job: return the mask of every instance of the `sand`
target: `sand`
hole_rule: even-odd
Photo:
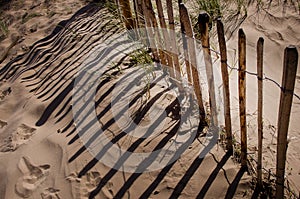
[[[24,1],[22,5],[16,4],[1,15],[8,19],[13,18],[9,28],[9,36],[0,43],[0,58],[5,55],[0,67],[0,198],[41,198],[45,199],[56,198],[146,198],[252,198],[253,190],[252,176],[240,168],[239,164],[228,155],[219,144],[213,146],[205,158],[200,158],[206,142],[210,139],[202,135],[189,146],[176,162],[158,170],[141,173],[131,173],[127,171],[139,168],[151,168],[157,161],[150,162],[147,158],[139,160],[139,164],[133,162],[130,156],[117,154],[101,142],[103,137],[93,136],[97,126],[89,116],[95,114],[105,136],[118,147],[138,153],[151,152],[155,149],[171,146],[163,152],[167,155],[172,152],[171,143],[182,143],[176,135],[176,131],[183,140],[190,134],[183,131],[178,133],[176,108],[167,109],[175,98],[175,94],[165,89],[169,83],[160,72],[156,73],[157,82],[150,89],[148,98],[139,98],[126,113],[122,112],[124,105],[121,100],[111,106],[111,98],[118,96],[125,100],[133,100],[136,93],[128,94],[132,90],[143,93],[142,79],[132,80],[139,76],[138,70],[131,69],[132,58],[127,54],[133,50],[125,45],[116,46],[108,52],[102,51],[106,46],[100,47],[104,42],[112,41],[113,36],[125,31],[118,19],[104,7],[100,5],[90,5],[83,1],[63,1],[57,0],[53,2],[43,1]],[[299,45],[299,14],[292,10],[286,10],[284,14],[275,6],[271,10],[277,19],[268,18],[263,11],[254,15],[256,9],[249,9],[249,16],[242,25],[247,35],[247,63],[250,71],[255,71],[255,43],[259,36],[265,37],[265,74],[280,83],[282,71],[283,50],[289,44]],[[279,105],[279,89],[271,83],[265,82],[265,128],[264,167],[273,171],[275,162],[277,114]],[[288,155],[288,178],[299,193],[300,175],[297,166],[300,162],[298,139],[299,135],[299,124],[297,115],[299,114],[299,100],[294,98],[289,136],[290,140]],[[249,86],[248,93],[248,112],[250,148],[256,146],[256,128],[255,124],[256,90],[255,77],[249,77],[247,81]],[[97,47],[97,52],[106,53],[105,58],[99,57],[95,59],[101,63],[100,70],[106,73],[99,79],[94,72],[81,79],[75,78],[78,70],[84,66],[89,54]],[[73,110],[81,103],[90,102],[84,86],[89,81],[94,82],[94,78],[100,82],[94,100],[96,104],[95,112],[89,112],[89,106],[81,106],[77,112]],[[140,108],[139,103],[143,101],[148,103],[150,114],[142,114],[134,119],[140,123],[138,131],[122,132],[128,127],[126,114],[131,115]],[[154,136],[143,140],[133,136],[151,125],[160,113],[165,110],[169,116],[164,118],[164,125],[154,125]],[[237,111],[236,107],[237,77],[233,71],[230,76],[231,84],[233,121],[235,134],[239,136]],[[237,33],[234,32],[228,42],[230,57],[234,57],[234,52],[237,47]],[[187,129],[193,129],[196,119],[192,116],[190,122],[182,126]],[[80,98],[72,98],[76,89]],[[300,92],[298,79],[296,85],[296,92]],[[122,93],[125,86],[128,95]],[[81,113],[89,113],[81,118]],[[78,87],[74,86],[74,81],[78,83]],[[57,25],[62,19],[66,21]],[[228,63],[233,64],[233,58]],[[141,84],[131,84],[137,81]],[[79,118],[74,117],[78,112]]]
[[[259,37],[264,37],[264,76],[276,81],[280,86],[282,79],[284,49],[290,45],[294,45],[299,52],[300,43],[299,42],[299,28],[300,23],[299,16],[299,10],[289,3],[285,6],[279,5],[274,1],[269,7],[266,2],[264,7],[269,9],[257,11],[257,8],[250,8],[248,11],[248,17],[241,26],[246,34],[247,40],[247,65],[248,71],[256,73],[256,44]],[[264,83],[264,111],[263,109],[264,131],[263,149],[264,165],[265,168],[275,172],[276,158],[277,124],[279,105],[280,88],[271,81],[267,80]],[[299,149],[299,104],[300,100],[299,97],[294,96],[293,100],[290,123],[288,137],[289,143],[288,148],[286,172],[287,176],[294,188],[296,193],[299,193],[300,177],[300,171],[297,166],[300,162]],[[257,146],[257,127],[256,123],[257,119],[257,77],[249,75],[247,77],[247,100],[248,124],[249,144],[253,147]],[[237,91],[237,76],[234,72],[231,77],[231,90],[233,94]],[[299,96],[300,90],[299,78],[300,72],[299,66],[300,60],[298,60],[298,64],[297,77],[295,85],[295,94]],[[229,41],[228,46],[232,49],[237,49],[237,33]],[[237,103],[236,99],[232,98],[233,105]],[[233,113],[237,113],[234,109]]]

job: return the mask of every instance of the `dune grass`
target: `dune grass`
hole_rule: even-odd
[[[145,73],[145,75],[143,79],[144,85],[144,89],[146,94],[145,96],[146,102],[150,97],[150,86],[151,82],[155,77],[153,62],[153,60],[149,52],[145,49],[137,49],[130,54],[130,61],[133,66],[141,68]]]
[[[39,13],[29,13],[31,14],[26,13],[22,16],[22,19],[21,23],[23,24],[30,20],[30,19],[41,16],[43,15]]]
[[[216,19],[222,16],[221,10],[222,12],[223,10],[223,6],[221,5],[219,0],[196,0],[196,4],[198,5],[198,9],[206,11],[210,16],[212,20]]]
[[[292,10],[300,14],[300,0],[283,0],[285,1],[277,0],[192,0],[193,6],[193,12],[197,13],[201,10],[206,11],[210,16],[210,28],[218,18],[222,18],[223,22],[225,23],[226,29],[226,34],[229,39],[232,35],[232,33],[236,31],[248,16],[248,12],[249,6],[255,5],[257,13],[262,11],[272,17],[273,15],[269,12],[270,8],[275,7],[280,13],[281,11],[284,16],[287,10]],[[197,16],[191,16],[194,24],[197,22]],[[197,32],[197,30],[194,31]]]
[[[0,41],[1,41],[7,37],[9,33],[8,27],[5,22],[3,22],[0,18]]]

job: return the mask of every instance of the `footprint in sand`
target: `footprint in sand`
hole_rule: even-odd
[[[7,96],[11,93],[12,89],[11,91],[11,87],[8,87],[8,88],[2,91],[1,89],[0,92],[0,101],[1,101]]]
[[[47,164],[45,165],[36,166],[31,163],[28,157],[22,157],[18,165],[19,168],[23,174],[23,176],[19,178],[15,186],[15,192],[20,196],[24,198],[29,198],[36,189],[45,181],[50,169],[50,165]]]
[[[0,120],[0,129],[1,129],[7,125],[7,122]]]
[[[13,133],[9,136],[3,140],[3,143],[0,143],[0,151],[3,152],[10,152],[14,151],[21,145],[27,142],[34,133],[36,129],[26,125],[27,124],[21,124],[14,133]],[[1,127],[1,123],[0,125]]]
[[[97,187],[100,182],[102,178],[99,172],[95,171],[90,171],[92,172],[89,172],[85,175],[80,178],[79,179],[75,173],[74,173],[68,176],[67,179],[68,180],[71,182],[73,182],[78,183],[78,184],[80,188],[78,189],[79,191],[80,198],[89,198],[91,192]],[[112,189],[113,185],[111,182],[108,182],[106,186],[104,186],[101,190],[102,197],[108,199],[113,199],[113,193]]]
[[[57,194],[61,191],[59,189],[49,188],[45,190],[41,195],[42,199],[60,199],[59,195]]]

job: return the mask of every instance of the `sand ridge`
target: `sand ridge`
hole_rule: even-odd
[[[179,160],[161,170],[142,174],[121,172],[108,167],[97,160],[107,149],[102,149],[96,157],[89,152],[77,133],[78,124],[73,122],[72,111],[74,104],[72,100],[72,92],[78,67],[86,59],[86,55],[96,46],[104,42],[114,35],[123,31],[122,27],[116,25],[117,21],[108,10],[94,5],[89,5],[79,10],[75,15],[68,20],[60,23],[49,36],[34,43],[27,53],[19,56],[7,65],[8,59],[1,65],[0,74],[1,81],[0,94],[0,136],[11,139],[3,145],[4,149],[1,153],[0,176],[3,181],[0,191],[0,198],[93,198],[193,198],[197,197],[222,198],[226,197],[231,198],[252,197],[251,178],[219,147],[213,148],[205,158],[198,158],[203,145],[204,138],[197,139],[186,151]],[[128,54],[118,54],[112,50],[106,56],[104,67],[108,67],[106,73],[99,86],[95,100],[97,116],[106,133],[117,144],[127,149],[141,151],[146,149],[150,151],[167,143],[174,135],[177,125],[172,126],[172,116],[167,119],[170,128],[164,131],[155,139],[145,142],[139,139],[131,139],[121,131],[119,126],[115,124],[110,104],[113,85],[127,75],[132,73]],[[154,111],[165,110],[172,115],[177,110],[169,110],[165,100],[173,101],[173,96],[157,85],[151,85],[151,97],[156,95],[156,100],[152,97],[148,102],[154,101]],[[269,33],[266,27],[258,27],[271,41],[276,39],[276,44],[285,45],[282,40],[286,36],[278,34],[281,30]],[[147,126],[151,117],[146,114],[137,120],[143,125]],[[252,23],[246,20],[245,27],[250,32]],[[38,2],[33,4],[33,10],[39,7]],[[29,31],[34,32],[36,26],[30,26]],[[295,42],[294,37],[287,37],[288,41]],[[287,35],[296,30],[287,29]],[[5,41],[1,43],[7,46],[9,42]],[[107,64],[112,60],[116,61],[111,65]],[[97,142],[90,145],[97,147]],[[236,44],[233,37],[232,46]],[[132,85],[126,81],[128,88]],[[67,14],[65,18],[69,18],[71,14]],[[250,41],[249,46],[254,46]],[[122,123],[126,126],[126,121]],[[126,156],[121,157],[126,160]]]

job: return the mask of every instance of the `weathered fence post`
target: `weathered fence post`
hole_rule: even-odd
[[[185,59],[185,63],[187,76],[188,78],[188,82],[191,83],[193,82],[191,72],[191,67],[192,67],[190,63],[190,53],[188,49],[188,43],[187,39],[185,23],[186,24],[190,23],[188,22],[189,18],[186,18],[184,15],[184,9],[180,9],[182,3],[179,3],[179,11],[180,19],[181,31],[183,47],[183,51]]]
[[[162,35],[164,40],[163,44],[166,46],[164,46],[167,51],[165,53],[166,58],[167,62],[167,66],[169,66],[170,75],[171,77],[175,77],[174,72],[173,62],[171,52],[171,43],[165,20],[162,3],[161,0],[156,0],[156,4],[158,13],[158,16],[160,24],[162,31]]]
[[[169,27],[170,31],[169,32],[170,36],[171,44],[170,43],[172,50],[172,55],[173,59],[176,78],[179,80],[181,77],[181,72],[178,55],[179,55],[177,47],[175,30],[175,26],[173,10],[172,0],[166,0],[167,7],[167,11],[169,22]]]
[[[262,150],[263,130],[263,52],[264,38],[260,37],[257,43],[257,64],[258,84],[258,114],[257,118],[258,126],[258,151],[257,170],[257,175],[258,185],[261,189],[262,187]]]
[[[158,30],[158,25],[151,1],[152,0],[144,0],[146,7],[147,12],[147,16],[150,20],[151,24],[152,29],[153,28],[154,37],[148,39],[154,39],[154,42],[156,41],[156,43],[158,49],[160,61],[158,62],[161,63],[163,65],[167,65],[167,62],[165,53],[162,45],[162,41],[160,33]],[[156,40],[155,39],[153,38],[156,38]]]
[[[211,55],[209,37],[209,15],[205,12],[199,14],[198,19],[198,23],[200,31],[202,47],[206,69],[207,78],[208,82],[209,97],[211,116],[211,125],[214,126],[218,126],[217,109],[215,93],[214,78],[212,62]]]
[[[224,27],[222,22],[221,19],[217,19],[217,28],[219,45],[221,60],[221,69],[223,82],[223,86],[224,110],[225,123],[226,137],[226,148],[230,154],[231,153],[233,152],[232,139],[232,128],[231,124],[230,103],[230,99],[229,82],[229,78],[227,64],[227,50],[225,38],[224,33]]]
[[[282,80],[282,89],[281,93],[279,110],[278,119],[278,125],[277,148],[277,153],[276,176],[276,199],[284,198],[284,181],[285,169],[287,146],[288,145],[287,138],[288,130],[291,110],[295,83],[298,61],[298,54],[297,50],[295,46],[289,46],[285,49],[284,56],[284,64]]]
[[[134,0],[134,4],[136,19],[136,26],[137,28],[141,28],[145,27],[145,21],[143,17],[143,11],[142,4],[141,0]]]
[[[239,82],[239,102],[240,120],[241,140],[241,163],[242,167],[247,168],[247,136],[246,115],[246,37],[243,30],[239,28],[238,37],[238,43],[239,63],[239,78],[238,76]]]
[[[159,61],[159,55],[158,50],[156,46],[155,39],[155,33],[152,28],[152,22],[149,9],[149,5],[146,4],[146,1],[142,1],[142,5],[144,17],[146,28],[147,41],[153,54],[154,61]]]
[[[134,25],[135,23],[134,27],[136,28],[139,28],[139,24],[138,13],[137,0],[133,0],[133,4],[135,17],[134,22],[135,22]]]
[[[132,14],[129,0],[119,0],[119,4],[121,9],[122,17],[124,20],[125,25],[126,29],[130,30],[134,28],[135,27],[134,25],[134,21],[133,16]]]
[[[196,56],[195,47],[195,40],[190,18],[188,14],[188,12],[184,4],[182,2],[180,5],[179,3],[180,20],[183,28],[184,28],[186,36],[187,36],[187,44],[190,57],[190,63],[192,75],[193,86],[194,86],[197,99],[200,112],[201,122],[205,122],[205,111],[202,97],[202,93],[200,85],[200,81],[197,66]]]

